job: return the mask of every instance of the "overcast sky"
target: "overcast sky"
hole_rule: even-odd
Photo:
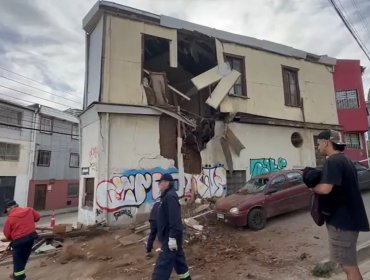
[[[84,82],[84,37],[81,20],[96,1],[92,0],[35,0],[31,1],[17,0],[0,0],[0,93],[21,100],[26,100],[64,109],[68,106],[75,107],[82,102]],[[159,14],[167,15],[215,28],[284,44],[317,54],[325,54],[338,58],[359,59],[367,69],[363,77],[365,96],[370,88],[370,63],[331,6],[328,0],[131,0],[117,0],[118,3]],[[370,0],[340,0],[344,8],[366,44],[370,50]],[[18,73],[41,83],[36,83],[6,71],[2,68]],[[16,80],[33,87],[28,87],[8,79]],[[24,92],[44,99],[38,99],[20,92]],[[19,90],[16,92],[3,87]],[[56,103],[47,102],[51,100]]]

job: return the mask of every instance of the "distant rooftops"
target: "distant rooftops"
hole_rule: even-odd
[[[245,36],[223,31],[216,29],[196,24],[164,15],[158,15],[108,1],[98,1],[90,10],[83,20],[83,27],[86,32],[91,32],[95,27],[104,12],[132,19],[149,21],[164,27],[194,32],[198,32],[225,42],[230,42],[269,52],[300,59],[302,59],[316,63],[328,65],[332,66],[336,64],[336,59],[325,55],[317,55],[293,48],[289,46]]]

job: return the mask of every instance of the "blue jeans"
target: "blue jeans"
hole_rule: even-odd
[[[191,280],[190,274],[188,268],[183,250],[179,249],[178,251],[174,251],[164,250],[159,254],[154,271],[152,276],[152,280],[167,280],[170,278],[173,268],[176,272],[179,278],[183,280]]]

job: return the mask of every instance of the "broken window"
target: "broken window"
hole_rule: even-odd
[[[229,91],[229,95],[234,96],[247,96],[246,82],[245,79],[246,75],[245,74],[245,62],[244,57],[243,57],[232,55],[227,54],[226,56],[225,54],[225,61],[229,64],[231,69],[237,71],[242,74],[241,75],[237,80],[234,85]]]
[[[282,70],[283,74],[284,98],[285,96],[285,105],[290,106],[298,107],[301,105],[298,78],[298,69],[293,68],[289,67],[283,66]]]

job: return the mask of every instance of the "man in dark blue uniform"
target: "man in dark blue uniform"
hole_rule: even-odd
[[[183,249],[183,229],[181,215],[181,210],[177,193],[173,185],[174,179],[170,174],[163,174],[159,181],[159,188],[161,192],[161,201],[158,210],[157,220],[158,234],[158,238],[161,243],[161,249],[162,251],[159,256],[152,276],[152,280],[168,280],[174,268],[179,278],[185,280],[191,280],[190,274],[187,266]]]

